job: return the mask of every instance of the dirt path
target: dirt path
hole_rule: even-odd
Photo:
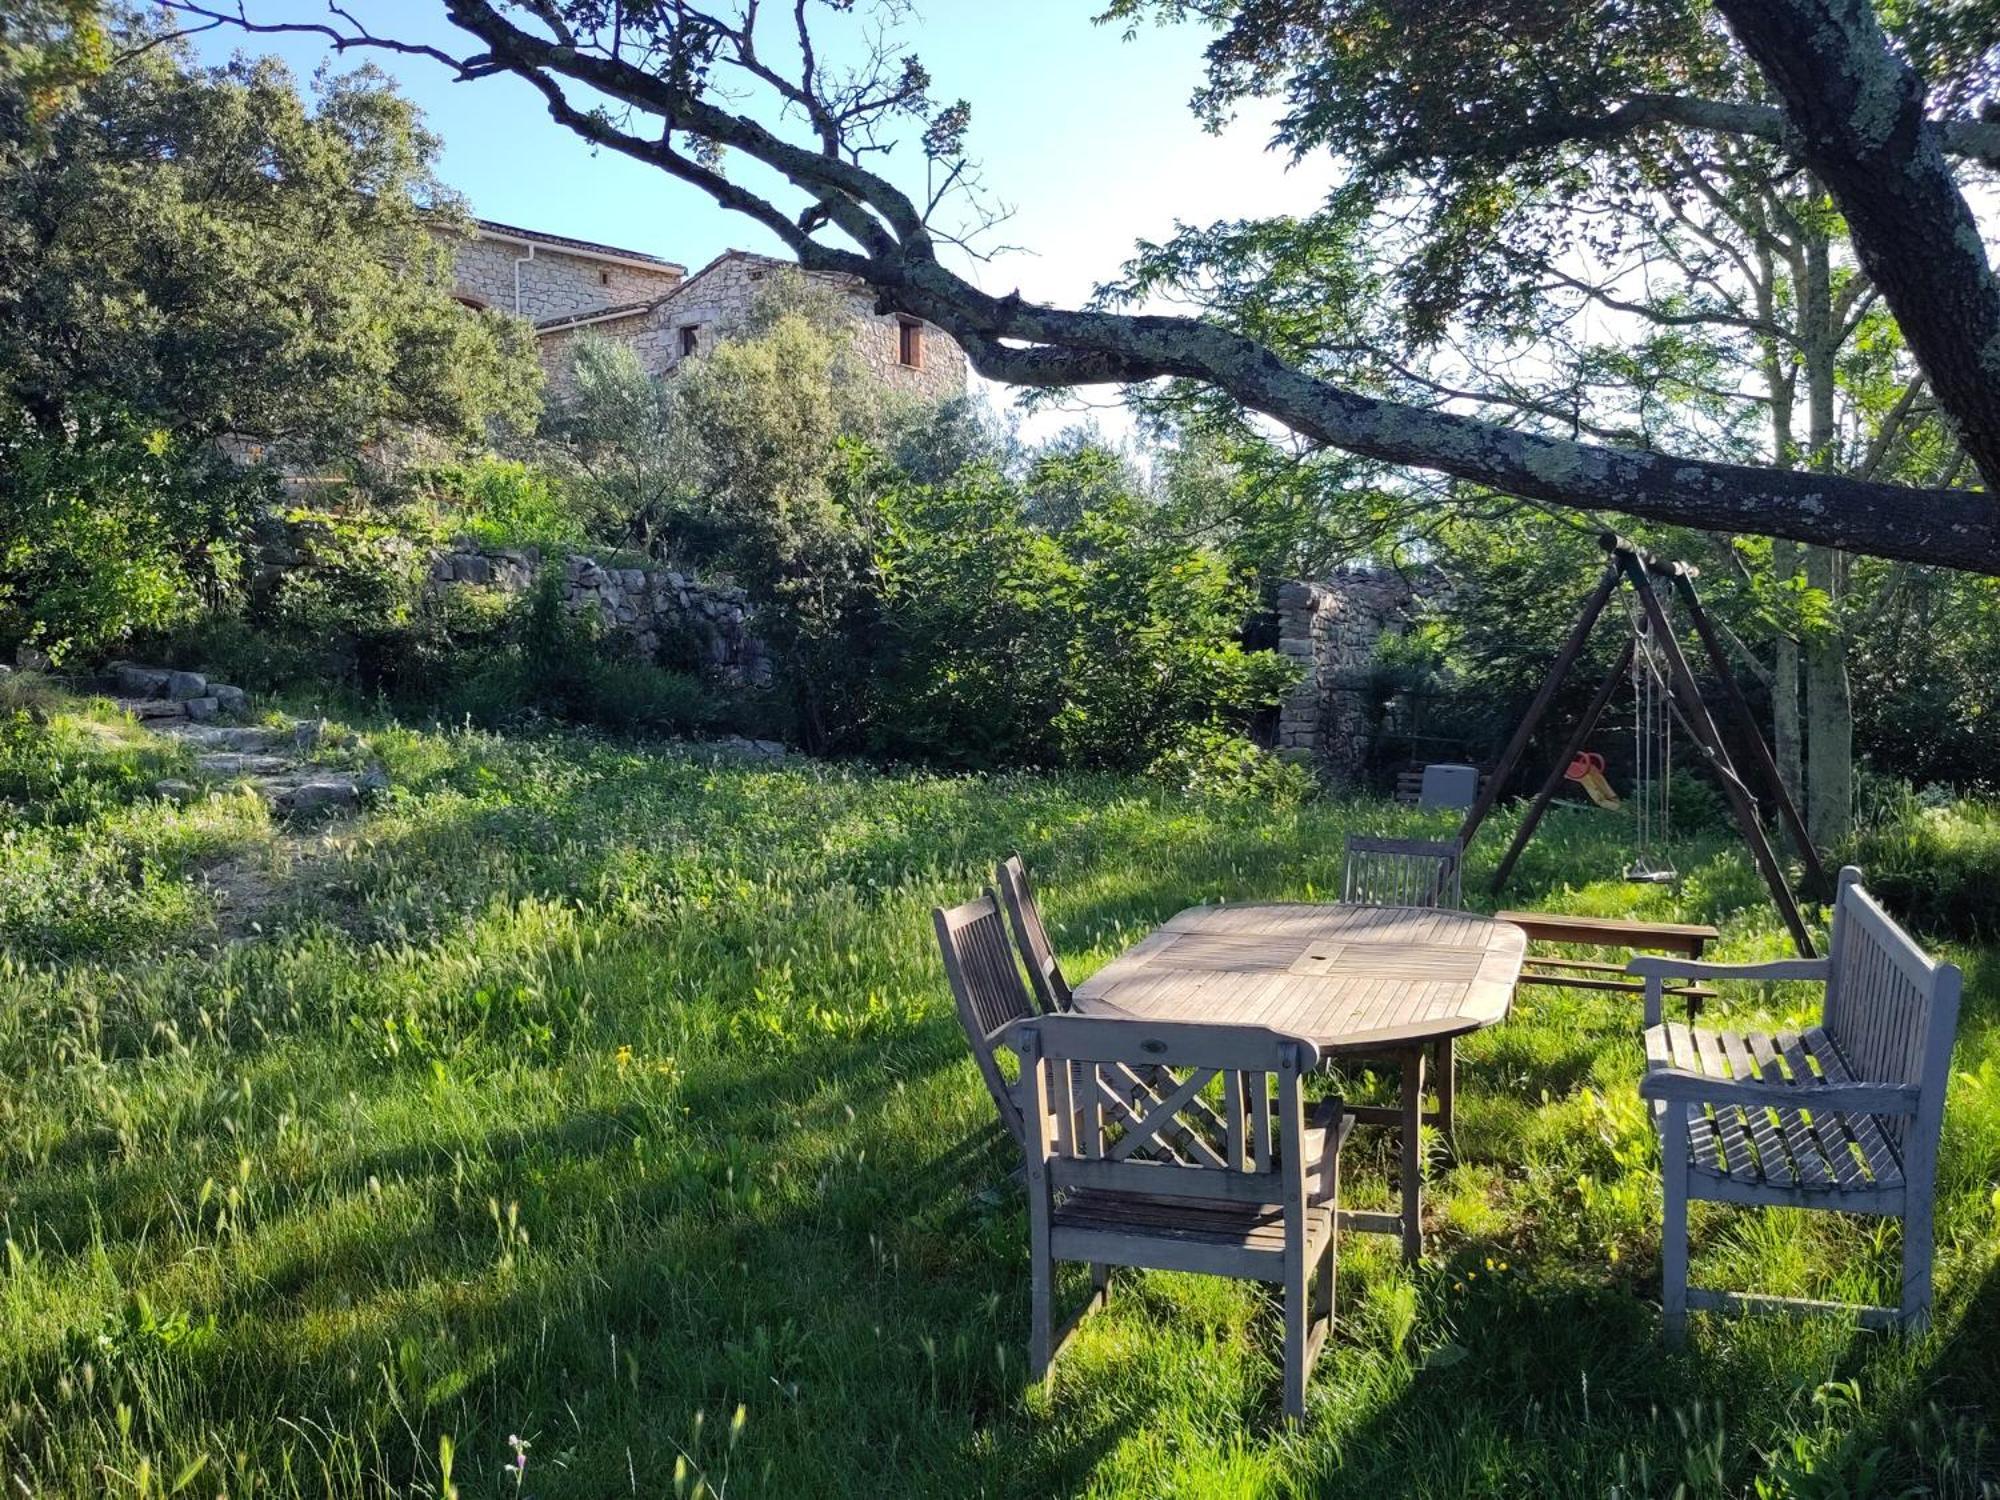
[[[185,745],[192,755],[194,779],[166,778],[155,785],[158,795],[190,803],[215,788],[245,784],[267,803],[272,815],[270,838],[211,866],[203,876],[215,902],[219,941],[226,943],[261,937],[271,914],[299,895],[317,869],[340,860],[359,833],[368,800],[388,788],[388,777],[376,762],[359,771],[322,764],[315,758],[332,751],[351,764],[360,745],[350,736],[334,742],[322,720],[253,725],[216,723],[216,699],[194,688],[199,676],[121,664],[116,677],[122,692],[111,700],[150,734]]]

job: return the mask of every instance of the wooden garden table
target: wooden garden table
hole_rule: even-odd
[[[1401,1234],[1406,1259],[1422,1256],[1420,1124],[1427,1118],[1449,1130],[1454,1097],[1450,1042],[1505,1018],[1525,956],[1526,935],[1517,927],[1456,910],[1351,905],[1276,903],[1196,906],[1181,912],[1075,989],[1074,1004],[1084,1014],[1154,1020],[1255,1024],[1312,1040],[1325,1056],[1393,1058],[1403,1073],[1399,1106],[1352,1108],[1357,1122],[1399,1126],[1402,1152],[1401,1213],[1341,1212],[1344,1228]],[[1438,1112],[1424,1113],[1425,1053],[1435,1048],[1440,1055]]]

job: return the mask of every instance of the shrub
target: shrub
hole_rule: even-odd
[[[1229,800],[1253,800],[1272,805],[1297,805],[1311,796],[1317,786],[1313,775],[1305,766],[1286,762],[1244,738],[1213,727],[1190,728],[1176,744],[1156,758],[1145,770],[1148,778],[1189,794]]]
[[[102,413],[56,439],[20,424],[0,423],[0,647],[26,641],[46,650],[58,663],[90,656],[135,631],[167,627],[192,615],[235,566],[231,538],[264,493],[264,480],[205,454],[188,453],[171,435]]]
[[[469,462],[426,469],[413,476],[416,490],[428,499],[441,530],[491,546],[573,546],[585,543],[589,534],[580,503],[570,486],[545,469],[517,461],[486,456]]]
[[[1045,459],[1029,484],[1016,484],[991,469],[975,470],[945,486],[913,486],[889,479],[875,498],[880,621],[871,623],[870,744],[878,753],[976,767],[1033,764],[1109,769],[1180,768],[1235,759],[1251,714],[1275,702],[1291,679],[1291,667],[1273,652],[1245,650],[1240,636],[1254,593],[1213,555],[1158,530],[1141,502],[1114,487],[1068,505],[1049,505],[1050,494],[1069,501],[1080,491],[1060,459]]]
[[[1913,795],[1887,819],[1859,833],[1848,857],[1865,870],[1869,886],[1892,910],[1914,927],[1967,940],[1990,941],[2000,936],[2000,803],[1966,800],[1947,806],[1927,805]]]
[[[571,615],[565,605],[559,570],[546,569],[534,589],[509,605],[502,641],[481,651],[477,663],[461,656],[465,669],[435,700],[452,713],[489,726],[510,724],[530,716],[543,715],[628,733],[687,734],[713,726],[722,717],[717,697],[698,677],[658,666],[612,648],[589,619]]]

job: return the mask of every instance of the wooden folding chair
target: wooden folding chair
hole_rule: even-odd
[[[1346,838],[1342,901],[1358,905],[1461,909],[1463,848],[1459,840],[1430,841],[1356,835]],[[1443,1038],[1433,1045],[1432,1058],[1439,1103],[1439,1125],[1448,1142],[1455,1140],[1455,1060],[1453,1039]]]
[[[1013,853],[996,867],[996,880],[1040,1009],[1045,1013],[1062,1013],[1072,1009],[1071,987],[1064,976],[1042,920],[1021,855]]]
[[[1017,1084],[1009,1082],[999,1065],[998,1052],[1009,1045],[1012,1026],[1036,1014],[1014,958],[995,894],[989,889],[983,896],[951,909],[934,908],[933,919],[948,979],[966,1037],[1006,1130],[1025,1151],[1028,1140]]]

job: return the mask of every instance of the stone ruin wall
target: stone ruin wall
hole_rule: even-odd
[[[744,593],[740,588],[702,583],[675,569],[609,566],[584,553],[545,559],[538,548],[500,549],[459,545],[433,558],[430,569],[430,588],[477,587],[518,595],[532,590],[544,566],[561,566],[564,603],[572,614],[595,616],[607,638],[628,646],[643,658],[686,667],[689,654],[707,676],[736,685],[759,687],[770,684],[773,668],[766,648],[752,633]]]
[[[1281,585],[1277,601],[1279,652],[1300,667],[1300,679],[1280,708],[1275,750],[1285,759],[1308,763],[1336,783],[1354,784],[1365,776],[1375,726],[1370,693],[1378,644],[1384,635],[1402,632],[1415,596],[1408,580],[1390,570],[1353,566],[1319,582],[1293,582]]]

